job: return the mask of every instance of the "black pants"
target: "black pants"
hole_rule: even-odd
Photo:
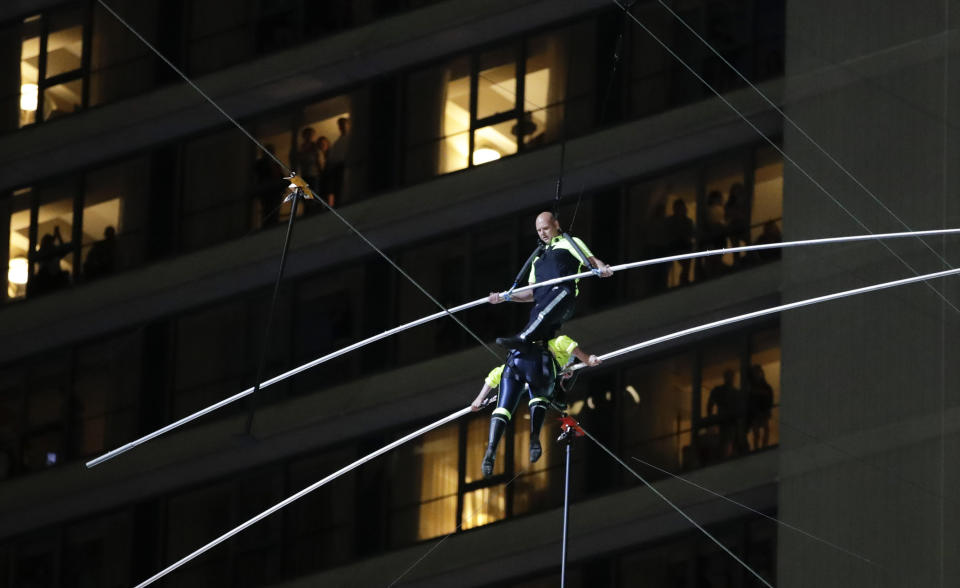
[[[535,292],[535,302],[530,314],[528,322],[520,334],[520,338],[527,342],[548,340],[554,337],[564,322],[572,318],[575,308],[576,297],[573,290],[557,284],[545,292]]]
[[[493,455],[507,424],[515,413],[523,392],[527,387],[530,399],[529,403],[531,415],[531,438],[538,438],[550,400],[553,396],[556,373],[555,362],[550,352],[546,348],[537,347],[529,350],[514,350],[508,355],[505,368],[500,381],[500,392],[498,404],[492,415],[487,453]]]

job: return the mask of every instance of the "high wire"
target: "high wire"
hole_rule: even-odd
[[[665,342],[716,328],[733,324],[756,318],[811,305],[881,290],[960,274],[960,268],[945,270],[838,292],[788,303],[719,320],[699,325],[650,339],[598,356],[601,361],[611,359]],[[570,367],[568,371],[577,371],[588,365],[581,363]]]
[[[717,255],[797,247],[922,236],[949,235],[960,233],[960,228],[941,229],[880,234],[833,237],[744,246],[681,254],[611,266],[615,272],[658,264]],[[387,330],[327,354],[287,371],[261,383],[261,390],[309,369],[388,337],[427,323],[452,313],[460,312],[487,303],[489,298],[484,297],[415,320]],[[140,445],[252,394],[255,388],[251,387],[184,417],[150,433],[86,462],[86,467],[91,468],[120,455]],[[512,292],[517,293],[582,278],[595,276],[594,272],[583,272],[517,288]]]
[[[873,231],[807,171],[781,147],[769,137],[737,107],[681,57],[645,25],[629,10],[632,5],[626,7],[618,0],[611,0],[658,44],[714,94],[732,111],[773,148],[787,161],[833,202],[858,225],[867,232],[872,233]],[[919,275],[918,271],[889,246],[884,243],[881,244],[899,261],[913,273]],[[947,299],[945,295],[928,282],[927,287],[934,291],[940,298],[956,312],[960,314],[960,309]],[[952,267],[941,257],[947,267]],[[900,219],[894,214],[894,218]]]
[[[349,472],[385,453],[437,428],[473,412],[472,406],[468,406],[419,429],[349,464],[260,513],[175,562],[137,585],[136,588],[142,588],[149,585],[189,562],[209,550],[297,500]]]
[[[428,432],[473,412],[472,407],[468,406],[417,430],[361,458],[271,507],[177,561],[135,587],[142,588],[152,583],[256,523],[309,493],[381,455]],[[779,311],[855,295],[960,273],[960,269],[953,269],[870,286],[819,297],[748,314],[678,332],[658,339],[665,340],[732,322]],[[764,579],[693,519],[661,493],[588,432],[584,430],[585,435],[612,457],[685,518],[710,538],[767,586],[771,586]],[[652,344],[653,339],[600,356],[603,359],[609,359]],[[571,369],[578,369],[586,364],[579,364]]]

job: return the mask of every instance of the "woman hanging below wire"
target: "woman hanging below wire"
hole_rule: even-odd
[[[492,413],[488,445],[481,466],[483,477],[492,476],[497,446],[508,423],[516,411],[523,389],[528,386],[531,428],[530,433],[530,463],[536,462],[543,452],[539,436],[549,403],[556,401],[556,382],[558,374],[573,356],[589,366],[597,366],[602,362],[598,357],[582,351],[576,342],[563,334],[542,345],[526,344],[511,351],[505,364],[494,368],[488,375],[480,392],[470,406],[474,411],[479,410],[486,399],[500,386],[500,395],[497,408]]]

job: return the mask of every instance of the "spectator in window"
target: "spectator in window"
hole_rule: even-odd
[[[104,239],[96,242],[92,245],[83,266],[84,279],[90,280],[105,276],[113,273],[116,269],[116,254],[117,248],[116,231],[113,226],[108,226],[104,231]]]
[[[769,447],[770,425],[773,403],[773,389],[766,380],[762,365],[754,364],[751,368],[747,413],[747,424],[752,434],[754,450]]]
[[[707,416],[711,422],[717,425],[719,433],[719,443],[720,457],[727,457],[741,453],[745,453],[746,440],[740,418],[742,410],[741,405],[741,391],[734,386],[735,372],[729,369],[723,373],[724,382],[712,389],[708,397]]]
[[[723,204],[723,194],[716,189],[708,194],[707,199],[704,223],[700,238],[700,251],[721,249],[725,247],[727,228],[725,222],[725,210]],[[701,268],[705,277],[713,277],[723,274],[725,266],[720,255],[712,255],[701,258]]]
[[[776,221],[770,220],[764,224],[762,233],[757,239],[756,244],[769,244],[782,242],[782,235]],[[777,248],[761,250],[756,252],[758,257],[762,261],[770,261],[780,259],[782,254],[782,249]]]
[[[328,193],[334,197],[342,199],[345,182],[345,174],[346,162],[349,150],[349,146],[351,125],[351,119],[344,117],[340,117],[337,121],[340,136],[332,146],[327,154],[328,178]]]
[[[727,201],[724,207],[724,217],[730,246],[749,245],[749,226],[746,194],[743,185],[735,182],[730,188]],[[735,263],[740,261],[741,255],[736,253],[734,257]]]
[[[55,226],[52,234],[47,234],[42,237],[38,250],[30,256],[36,265],[36,272],[30,279],[28,285],[28,295],[33,296],[40,295],[60,289],[69,285],[70,281],[68,272],[62,269],[60,263],[61,259],[70,253],[72,248],[70,243],[64,244],[60,231],[59,226]]]
[[[681,198],[676,198],[672,205],[672,214],[667,220],[667,230],[670,241],[669,255],[676,255],[693,252],[694,222],[689,218],[686,204]],[[687,259],[677,262],[681,269],[679,285],[690,284],[690,270],[691,260]]]
[[[315,130],[311,127],[305,127],[301,132],[301,141],[298,149],[296,161],[296,171],[309,185],[315,192],[320,184],[321,167],[318,142],[314,140]]]
[[[320,165],[320,176],[318,184],[314,191],[317,195],[326,199],[328,205],[333,207],[336,199],[330,189],[330,179],[329,154],[331,146],[329,139],[325,136],[321,136],[317,141],[318,149],[318,157]]]

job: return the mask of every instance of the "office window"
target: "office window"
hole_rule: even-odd
[[[406,176],[407,181],[412,183],[439,174],[466,168],[469,145],[470,111],[470,60],[466,57],[460,57],[443,64],[424,69],[410,74],[406,81]]]
[[[781,369],[781,356],[778,330],[768,330],[756,333],[751,338],[751,344],[747,385],[747,416],[748,440],[753,451],[779,444],[779,416]]]
[[[389,493],[390,516],[389,533],[391,545],[398,545],[431,538],[454,531],[456,527],[456,514],[459,466],[458,436],[459,428],[455,423],[431,432],[409,445],[399,449],[392,455],[389,474],[394,482]]]
[[[68,354],[63,352],[48,354],[38,359],[28,368],[26,376],[25,413],[24,426],[21,432],[21,465],[25,471],[37,471],[58,465],[68,457],[67,430],[67,420],[69,409],[70,368],[71,362]]]
[[[516,429],[514,436],[514,462],[522,472],[512,484],[513,499],[512,508],[513,515],[539,511],[553,506],[562,500],[562,487],[564,471],[564,448],[555,442],[558,432],[555,420],[549,414],[545,421],[540,436],[542,451],[540,459],[535,463],[529,463],[530,428],[529,411],[522,406],[527,403],[522,401],[514,422]]]
[[[363,298],[364,267],[355,266],[332,271],[301,281],[297,286],[295,297],[295,319],[292,324],[295,364],[300,365],[353,343],[361,338],[360,328],[362,320],[363,306],[359,303]],[[291,390],[296,394],[312,393],[358,375],[361,358],[360,354],[348,354],[306,371],[290,381]]]
[[[623,370],[621,386],[616,392],[621,407],[620,416],[622,435],[621,446],[625,456],[635,456],[672,471],[677,471],[691,463],[691,443],[694,357],[692,353],[682,353],[659,360],[648,362]]]
[[[97,106],[141,94],[153,87],[156,64],[150,49],[111,14],[94,1],[92,17],[92,29],[90,47],[89,106]],[[156,45],[158,21],[160,17],[158,0],[113,0],[110,4],[134,29],[152,44]],[[213,22],[220,22],[220,17]]]
[[[750,222],[750,237],[753,243],[772,243],[782,241],[783,217],[783,157],[771,147],[764,146],[756,149],[755,156],[754,183]],[[762,260],[780,259],[781,249],[758,252],[757,257]]]
[[[189,251],[195,250],[241,236],[249,230],[248,193],[251,177],[244,173],[234,173],[237,167],[250,159],[248,142],[238,130],[231,129],[207,135],[187,142],[182,148],[183,188],[181,228],[182,249]]]
[[[399,264],[429,292],[441,295],[440,304],[458,304],[463,302],[463,288],[466,240],[462,233],[412,247],[400,255]],[[446,337],[445,344],[459,343],[461,327],[449,317],[397,335],[398,363],[409,363],[454,350],[440,343],[441,336]],[[398,282],[396,299],[399,312],[398,321],[405,322],[437,311],[437,306],[417,288],[405,280]]]
[[[229,483],[224,482],[192,490],[169,498],[167,502],[165,561],[174,561],[237,524],[231,516],[231,489]],[[199,561],[178,571],[177,584],[184,586],[206,586],[222,584],[225,578],[231,578],[229,549],[215,549]]]
[[[293,166],[291,155],[296,151],[293,117],[289,114],[257,120],[251,125],[253,134],[266,150],[282,161],[282,166],[258,149],[252,149],[252,163],[249,167],[252,193],[251,204],[251,226],[257,228],[265,228],[281,221],[281,208],[284,216],[288,218],[290,205],[283,203],[289,182],[283,179],[288,175],[284,166]]]
[[[75,197],[77,190],[77,182],[73,178],[63,181],[36,187],[33,191],[36,210],[31,229],[34,243],[31,256],[31,273],[27,289],[29,297],[47,294],[70,286],[73,282],[76,265],[75,252],[76,246],[74,230]]]
[[[195,75],[211,72],[243,61],[249,58],[253,52],[254,37],[250,30],[250,11],[255,3],[249,2],[242,2],[226,4],[221,0],[193,0],[187,4],[186,12],[189,20],[190,40],[188,49],[189,61],[189,71]],[[271,6],[284,4],[280,1],[267,3]]]
[[[62,556],[62,577],[65,584],[80,587],[111,586],[127,585],[133,582],[131,560],[132,560],[133,522],[130,511],[98,517],[81,523],[68,526],[63,532],[64,542]]]
[[[517,416],[508,428],[498,447],[494,466],[493,477],[487,480],[483,479],[481,473],[481,461],[487,445],[490,419],[488,414],[475,415],[460,426],[465,427],[466,446],[464,469],[462,474],[464,482],[463,503],[460,519],[462,529],[468,529],[488,524],[505,518],[507,510],[504,474],[510,471],[510,464],[507,458],[507,453],[514,439],[512,429],[516,426],[523,427],[525,422],[519,414],[523,411],[518,407]],[[482,385],[482,381],[477,381],[478,385]]]
[[[697,202],[698,188],[696,174],[692,171],[685,171],[662,178],[627,187],[625,202],[625,234],[627,259],[634,260],[647,259],[692,252],[696,233],[698,208]],[[692,282],[695,274],[692,260],[684,260],[627,272],[626,277],[628,297],[638,297],[660,293],[671,287],[686,285]]]
[[[87,7],[75,6],[50,11],[28,17],[21,23],[20,74],[20,127],[25,126],[75,112],[83,108],[85,102],[84,91],[85,34],[84,29]]]
[[[673,90],[671,83],[674,70],[679,67],[673,57],[645,31],[635,27],[628,27],[624,33],[624,42],[629,49],[624,55],[623,74],[625,79],[627,94],[627,111],[634,116],[645,116],[666,110],[670,105],[673,98]],[[640,3],[631,10],[659,39],[669,46],[684,50],[674,42],[673,17],[661,6],[655,3]]]
[[[358,167],[362,164],[360,152],[362,144],[357,135],[365,132],[365,120],[355,121],[351,115],[354,102],[359,96],[342,95],[307,105],[304,109],[296,140],[296,154],[291,160],[291,167],[306,179],[316,193],[326,198],[328,203],[335,204],[342,202],[347,193],[360,191],[358,184],[363,174]]]
[[[150,162],[147,157],[139,157],[89,172],[85,177],[82,218],[81,243],[81,277],[87,282],[138,265],[143,261],[146,238],[146,223],[149,194]]]
[[[31,534],[20,539],[13,549],[12,561],[11,586],[23,586],[52,587],[57,585],[61,568],[60,537],[56,531],[45,531]]]
[[[72,431],[75,451],[80,456],[89,456],[118,445],[134,437],[137,431],[137,418],[136,409],[141,391],[141,339],[139,333],[131,333],[79,347],[76,352],[73,380],[73,390]]]
[[[715,343],[705,349],[702,356],[700,389],[701,399],[699,411],[703,426],[698,432],[697,441],[700,463],[707,463],[748,453],[744,423],[746,400],[741,380],[742,370],[742,347],[736,340],[722,343]]]
[[[27,285],[30,273],[29,255],[31,248],[30,220],[32,199],[30,197],[30,188],[15,190],[11,199],[11,214],[9,224],[9,238],[7,284],[7,299],[14,299],[25,298],[27,291]]]
[[[139,264],[143,259],[150,173],[150,163],[148,157],[139,157],[101,168],[94,168],[83,175],[57,179],[43,184],[14,191],[11,204],[7,282],[7,298],[14,299],[43,295],[60,290],[80,281],[90,281]]]
[[[20,52],[20,122],[18,126],[22,127],[36,122],[39,106],[40,58],[40,51],[42,27],[41,17],[37,15],[24,20],[21,30],[22,37]]]
[[[18,367],[8,367],[0,372],[0,480],[15,476],[21,469],[21,462],[20,435],[26,424],[23,417],[25,411],[26,383],[24,371]]]
[[[235,301],[184,316],[177,320],[174,357],[174,396],[171,409],[174,416],[182,416],[239,391],[249,383],[243,381],[244,370],[248,369],[247,342],[247,315],[244,301]]]
[[[704,201],[699,220],[699,249],[720,249],[731,246],[749,244],[749,227],[750,205],[747,191],[745,187],[743,156],[740,151],[707,166],[705,173]],[[706,278],[720,276],[742,260],[743,254],[726,254],[722,256],[712,256],[702,259],[699,268]]]
[[[519,40],[415,72],[407,77],[407,124],[406,177],[409,182],[491,162],[530,147],[559,139],[562,132],[565,100],[569,83],[567,50],[577,29],[572,27],[558,32],[541,35],[528,40]],[[582,75],[573,79],[580,85]]]
[[[368,508],[357,495],[357,477],[345,476],[320,488],[287,507],[284,516],[284,540],[286,548],[286,559],[285,568],[292,578],[331,565],[347,561],[354,555],[357,530],[355,526],[357,508]],[[322,453],[294,461],[287,466],[288,493],[296,492],[320,480],[358,457],[355,447],[336,450],[326,450]]]
[[[261,586],[273,583],[282,574],[282,561],[281,544],[283,533],[283,516],[271,516],[259,522],[234,538],[229,547],[233,570],[234,586]],[[282,467],[268,466],[263,468],[244,473],[232,482],[230,527],[236,526],[236,521],[246,521],[278,503],[289,494],[284,487],[284,478]]]

